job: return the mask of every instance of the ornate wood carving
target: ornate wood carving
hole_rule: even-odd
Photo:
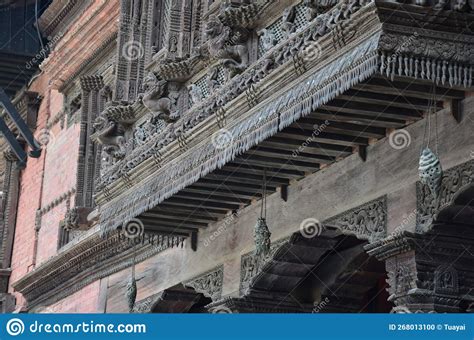
[[[461,189],[474,181],[474,159],[445,171],[441,184],[441,191],[438,199],[435,199],[428,187],[417,181],[417,232],[427,232],[431,227],[433,222],[436,218],[438,212],[444,207],[450,204],[455,196]]]
[[[2,193],[0,197],[0,293],[7,293],[10,274],[11,258],[13,247],[13,241],[15,229],[19,192],[19,183],[20,169],[17,168],[15,164],[17,160],[15,156],[10,151],[5,151],[3,157],[3,173],[0,178],[2,185]]]
[[[21,292],[28,301],[28,307],[33,308],[39,305],[48,305],[56,302],[70,295],[97,280],[111,275],[131,266],[134,257],[136,262],[140,262],[168,248],[167,243],[157,246],[146,243],[141,247],[137,249],[134,255],[132,249],[135,244],[124,238],[117,232],[105,239],[101,237],[96,227],[80,239],[63,247],[56,257],[52,258],[44,263],[33,272],[31,272],[13,284],[16,291]]]
[[[94,207],[95,203],[93,199],[95,179],[99,173],[101,148],[90,140],[95,128],[94,123],[99,114],[104,108],[106,98],[101,93],[104,87],[103,76],[95,75],[92,76],[85,76],[80,79],[82,92],[81,124],[79,152],[76,189],[75,206],[90,208]]]
[[[327,220],[322,224],[329,226],[334,226],[341,230],[342,232],[352,234],[362,239],[367,239],[372,242],[378,239],[385,237],[387,233],[387,196],[372,201],[336,216]]]
[[[230,82],[219,89],[217,95],[210,98],[199,105],[194,105],[190,112],[186,113],[179,121],[174,124],[170,125],[148,143],[132,151],[125,159],[115,166],[109,178],[103,178],[100,187],[104,188],[124,174],[128,173],[135,167],[172,142],[178,139],[183,135],[183,131],[187,131],[201,122],[214,112],[214,108],[222,107],[229,100],[238,95],[240,84],[245,88],[251,84],[248,80],[257,80],[248,69],[241,75],[236,77]],[[277,130],[275,125],[277,110],[285,108],[284,113],[280,113],[280,124],[282,129],[300,116],[306,114],[299,109],[311,111],[311,107],[317,107],[318,103],[328,100],[340,90],[332,86],[336,79],[328,76],[324,79],[325,84],[321,83],[322,79],[302,83],[280,100],[270,103],[255,117],[258,128],[266,131],[265,135]],[[369,75],[368,69],[375,71],[376,64],[373,59],[376,55],[366,55],[363,62],[354,64],[354,60],[351,56],[347,56],[347,65],[346,60],[337,62],[339,71],[347,66],[358,69],[349,71],[356,79],[361,79],[361,74]],[[373,40],[357,47],[366,52],[376,46],[376,36]],[[235,135],[233,140],[238,140],[247,134],[243,128],[237,126],[231,129],[242,136]],[[313,105],[303,105],[297,94],[304,95]],[[194,159],[189,161],[190,170],[195,171],[198,161]],[[309,82],[318,92],[308,98],[308,93],[313,93],[308,87]],[[325,86],[332,87],[331,94],[322,96]],[[177,177],[176,173],[168,171],[165,176]],[[200,154],[201,159],[210,159],[211,155]],[[170,179],[162,178],[159,183],[169,183]],[[333,66],[327,69],[339,74]],[[253,119],[245,123],[248,129]],[[245,141],[234,145],[247,145]],[[186,172],[183,167],[179,172],[183,174]],[[184,185],[184,181],[178,181]],[[262,66],[258,64],[253,67]],[[362,55],[358,53],[354,55]]]
[[[287,242],[288,242],[289,238],[287,238],[274,242],[272,242],[268,256],[264,257],[256,255],[254,251],[242,255],[241,260],[240,285],[239,289],[240,295],[244,295],[250,286],[252,281],[261,271],[265,265],[269,261],[270,261],[281,246]]]
[[[221,298],[222,292],[224,272],[223,266],[220,266],[200,276],[190,280],[183,283],[183,286],[193,288],[196,292],[201,293],[205,296],[210,298],[215,301]]]

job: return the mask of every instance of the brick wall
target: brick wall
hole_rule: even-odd
[[[64,96],[57,89],[69,79],[77,75],[87,60],[93,56],[99,46],[117,31],[120,1],[94,0],[89,7],[78,16],[64,32],[60,32],[61,38],[54,50],[41,66],[42,72],[32,83],[28,90],[38,92],[43,98],[38,114],[38,121],[35,136],[39,142],[49,138],[49,142],[44,146],[41,157],[37,159],[28,159],[27,166],[20,176],[20,192],[11,266],[12,271],[9,290],[17,296],[17,309],[27,305],[21,294],[13,292],[12,284],[57,253],[60,221],[64,218],[68,203],[63,195],[75,187],[76,181],[80,127],[78,123],[62,128],[60,122],[55,123],[50,129],[46,129],[47,125],[63,108]],[[69,297],[52,306],[56,312],[98,312],[97,300],[99,295],[100,280],[80,290]],[[59,199],[60,202],[44,213],[41,219],[41,227],[37,236],[35,230],[36,212]],[[74,195],[70,199],[71,207],[74,203]]]
[[[66,298],[61,300],[56,303],[49,306],[45,308],[39,312],[50,313],[97,313],[100,307],[100,301],[99,297],[100,287],[100,279],[91,284],[72,294]]]

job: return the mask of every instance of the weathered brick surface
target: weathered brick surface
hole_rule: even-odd
[[[99,308],[99,299],[100,279],[91,284],[72,294],[66,298],[61,300],[56,303],[45,308],[43,312],[52,313],[97,313]]]
[[[44,97],[39,110],[37,128],[34,136],[39,140],[44,140],[45,134],[49,134],[49,143],[45,146],[39,159],[28,159],[27,168],[20,174],[20,193],[11,267],[10,292],[17,296],[17,309],[27,304],[21,294],[13,292],[11,285],[57,252],[59,231],[59,223],[64,217],[67,208],[65,199],[42,216],[40,229],[36,241],[35,230],[35,221],[36,211],[55,201],[75,186],[76,180],[80,127],[77,123],[69,127],[61,128],[60,123],[56,123],[50,130],[46,130],[47,123],[63,110],[63,94],[57,91],[58,87],[77,72],[85,61],[92,56],[96,49],[117,30],[119,7],[119,1],[95,0],[71,25],[65,32],[60,32],[61,38],[55,49],[43,63],[41,75],[34,80],[29,89],[37,92]],[[97,302],[99,291],[99,280],[77,292],[53,306],[56,312],[97,312]],[[74,195],[71,199],[71,205],[74,204]]]

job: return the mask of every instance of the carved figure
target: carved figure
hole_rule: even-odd
[[[283,11],[282,22],[283,22],[281,27],[284,33],[285,37],[287,37],[292,33],[295,31],[295,26],[294,22],[296,17],[296,6],[292,6],[287,8]]]
[[[117,122],[110,120],[104,116],[98,116],[93,125],[97,132],[97,141],[104,146],[103,150],[108,154],[116,158],[122,158],[125,156],[126,148],[126,142],[123,129]]]
[[[259,32],[259,34],[264,52],[265,52],[269,50],[276,45],[277,41],[276,35],[275,34],[272,30],[268,29],[265,28]]]
[[[211,15],[204,30],[209,39],[207,46],[208,51],[211,56],[220,60],[222,65],[232,72],[228,72],[229,77],[241,72],[248,66],[248,51],[247,47],[244,43],[247,39],[248,34],[243,30],[234,31],[229,27],[224,25],[217,16]]]
[[[188,88],[192,103],[195,104],[196,104],[202,101],[204,97],[204,96],[200,88],[196,84],[192,84],[188,86]]]
[[[207,75],[206,82],[208,88],[210,92],[211,91],[215,90],[216,88],[220,86],[218,79],[218,75],[219,69],[216,67],[212,67],[209,71]]]
[[[167,122],[168,123],[175,121],[177,119],[175,110],[178,94],[176,93],[170,93],[167,89],[168,85],[167,81],[158,79],[151,71],[144,80],[143,84],[143,88],[145,91],[141,96],[142,102],[146,108],[152,112],[154,116]]]

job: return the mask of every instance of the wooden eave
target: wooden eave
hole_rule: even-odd
[[[389,129],[400,128],[423,117],[424,112],[428,110],[432,87],[429,80],[415,79],[380,68],[380,58],[370,74],[353,80],[350,86],[336,91],[336,95],[324,101],[308,115],[299,113],[308,97],[302,92],[300,103],[294,103],[279,113],[277,129],[271,128],[271,121],[263,119],[262,125],[267,124],[270,132],[248,147],[243,147],[229,158],[228,151],[222,153],[213,164],[207,159],[209,167],[199,163],[190,168],[189,160],[210,145],[212,136],[223,127],[213,114],[186,133],[185,137],[174,141],[159,151],[160,158],[150,157],[123,176],[105,187],[96,197],[102,216],[101,221],[107,229],[138,215],[148,223],[150,229],[174,230],[206,227],[194,222],[192,217],[182,218],[184,212],[197,208],[196,214],[208,217],[209,223],[249,204],[254,198],[258,198],[264,167],[269,173],[269,192],[288,185],[291,180],[298,179],[355,152],[363,154],[365,149],[376,140],[384,138]],[[405,39],[407,33],[394,24],[382,24],[379,17],[392,8],[371,3],[357,12],[345,25],[345,46],[334,44],[334,35],[330,33],[317,40],[322,52],[315,60],[308,60],[303,70],[292,60],[281,66],[258,83],[253,93],[243,93],[223,106],[226,118],[224,129],[231,130],[244,128],[246,124],[260,118],[267,107],[286,94],[314,80],[314,76],[341,62],[364,44],[368,46],[371,39],[379,46],[365,53],[382,58],[391,52],[385,35],[392,34]],[[455,40],[472,51],[474,45],[472,36],[451,34],[452,27],[444,31],[420,30],[421,39],[437,38],[441,41]],[[455,102],[464,98],[464,88],[459,84],[446,84],[438,84],[436,108],[442,109],[444,101]],[[326,130],[317,136],[295,159],[291,153],[311,137],[313,126],[331,122]],[[328,80],[343,83],[347,78],[351,68],[363,63],[356,52],[352,65]],[[418,57],[437,58],[436,51],[421,49]],[[468,53],[456,56],[458,63],[467,65],[472,62]],[[183,114],[181,120],[188,121],[195,113],[193,109]],[[189,172],[166,177],[168,173],[187,168]],[[217,95],[229,91],[232,84],[222,86]],[[144,194],[152,188],[161,192],[154,196]],[[248,95],[260,98],[256,103],[249,103]],[[452,13],[457,19],[468,19],[457,13]],[[173,209],[181,211],[171,216],[167,213]],[[199,174],[195,167],[207,167]],[[242,145],[248,142],[240,140],[233,143]],[[153,147],[152,141],[142,149]],[[251,66],[241,77],[253,70]],[[166,178],[160,185],[159,178]],[[128,162],[127,157],[121,164]]]

